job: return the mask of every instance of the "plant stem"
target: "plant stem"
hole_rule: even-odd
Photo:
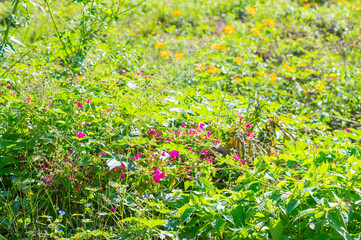
[[[67,56],[68,60],[70,60],[70,58],[66,48],[66,46],[61,37],[58,30],[57,26],[53,17],[53,16],[49,3],[49,1],[46,1],[47,7],[48,7],[51,18],[52,21],[58,37],[60,42],[62,43],[63,47],[64,50]]]
[[[3,40],[2,45],[2,47],[0,53],[4,48],[5,44],[7,41],[8,36],[10,28],[12,21],[13,15],[15,14],[19,1],[20,0],[16,0],[11,14],[9,17],[8,24],[7,22],[7,27],[5,31]]]

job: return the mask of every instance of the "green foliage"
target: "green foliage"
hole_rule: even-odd
[[[231,0],[171,1],[121,1],[101,0],[59,1],[16,0],[0,2],[0,55],[1,59],[0,86],[0,239],[273,239],[360,239],[361,225],[361,142],[360,53],[359,49],[360,1],[235,1]]]

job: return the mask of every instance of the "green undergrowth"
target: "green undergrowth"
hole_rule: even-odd
[[[361,154],[360,39],[361,1],[338,1],[265,1],[202,0],[182,1],[112,1],[108,0],[50,1],[0,1],[0,52],[1,62],[0,81],[0,239],[321,239],[361,239]]]

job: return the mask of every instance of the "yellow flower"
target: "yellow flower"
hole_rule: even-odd
[[[233,79],[234,81],[241,82],[243,80],[241,78],[237,77]]]
[[[80,76],[76,78],[78,79],[76,80],[83,81],[84,79],[84,77]]]
[[[157,43],[156,45],[155,43],[155,48],[158,49],[163,47],[164,45],[164,43]]]
[[[307,10],[310,6],[310,4],[306,4],[303,8],[303,10]]]
[[[176,59],[181,60],[183,57],[184,59],[185,54],[181,52],[180,53],[176,53],[175,56]]]
[[[206,68],[206,66],[204,64],[200,63],[198,65],[197,63],[196,70],[203,72]]]
[[[283,64],[283,66],[287,71],[292,72],[295,70],[290,66],[287,64]]]
[[[251,27],[250,32],[257,34],[257,35],[260,34],[260,30],[259,30],[256,28],[252,28]]]
[[[211,44],[211,47],[215,49],[219,49],[225,51],[227,48],[223,46],[215,44]]]
[[[0,10],[0,14],[3,14],[3,12],[4,11]]]
[[[265,23],[261,25],[263,28],[267,26]]]
[[[325,83],[324,83],[320,81],[318,82],[317,82],[315,87],[317,91],[318,90],[323,91],[325,88]]]
[[[218,70],[215,66],[215,64],[209,64],[209,67],[208,72],[211,73],[217,73],[218,71]]]
[[[269,74],[262,72],[257,73],[261,76],[267,76]]]
[[[182,15],[182,12],[178,10],[177,10],[173,12],[174,16],[178,16]]]
[[[242,62],[242,61],[241,57],[237,57],[236,60],[236,62],[239,66]]]
[[[324,93],[320,93],[318,96],[318,98],[322,98],[323,94]]]
[[[337,76],[337,74],[335,73],[331,73],[329,76],[329,77],[334,78],[338,77]]]
[[[346,0],[339,0],[341,3],[346,2]]]
[[[274,20],[270,19],[266,19],[265,22],[266,23],[271,26],[274,26],[275,22]]]
[[[360,8],[356,5],[354,5],[353,8],[354,11],[359,11]]]
[[[161,51],[160,54],[161,56],[170,57],[171,56],[171,52],[169,51],[163,50],[165,51]]]
[[[250,15],[254,15],[256,13],[256,9],[253,7],[249,7],[247,10]]]
[[[277,75],[273,73],[273,74],[270,75],[272,81],[275,82],[276,82],[277,78]]]
[[[233,34],[235,31],[235,27],[234,27],[231,25],[226,25],[224,29],[224,30],[227,35]]]
[[[72,8],[76,7],[76,5],[74,4],[70,4],[69,7]]]

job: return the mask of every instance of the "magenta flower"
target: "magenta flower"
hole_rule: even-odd
[[[121,179],[122,179],[126,178],[126,174],[122,173],[120,175]]]
[[[251,137],[251,133],[247,132],[247,137]]]
[[[350,132],[351,131],[347,128],[346,127],[346,132]]]
[[[91,102],[91,100],[89,99],[86,101],[89,105]]]
[[[271,152],[271,155],[277,155],[277,152]]]
[[[85,135],[85,134],[81,132],[78,132],[77,136],[75,137],[78,137],[80,139],[86,136]]]
[[[169,152],[169,154],[171,157],[172,158],[179,158],[179,152],[175,150],[173,150]]]
[[[151,129],[149,129],[149,134],[153,135],[154,134],[156,133],[155,130]]]
[[[11,89],[11,85],[8,85],[7,88],[10,89]]]
[[[336,165],[337,165],[337,162],[336,161],[332,162]]]
[[[100,152],[100,156],[101,155],[103,156],[107,154],[103,152]]]
[[[244,160],[242,160],[241,163],[243,165],[245,165],[246,161]]]
[[[110,209],[111,212],[115,212],[114,208],[113,207],[112,205]]]
[[[153,178],[153,179],[155,182],[159,182],[161,178],[162,179],[165,178],[165,172],[159,172],[158,168],[157,167],[153,167],[154,171],[152,174],[154,175]]]
[[[144,73],[144,70],[141,70],[141,73]]]
[[[244,125],[247,127],[245,128],[251,128],[251,125],[249,124]]]
[[[235,154],[233,158],[233,159],[237,161],[237,160],[241,159],[240,158],[238,154]]]
[[[73,150],[71,149],[69,149],[69,153],[72,154],[73,152]]]
[[[137,159],[141,158],[141,154],[137,154],[136,156],[132,157],[132,159]]]
[[[125,164],[124,166],[123,162],[119,168],[121,169],[125,169]]]
[[[213,163],[214,160],[211,158],[207,159],[204,159],[207,161],[211,163]]]
[[[187,124],[182,124],[183,129],[186,125]]]
[[[44,181],[45,184],[49,184],[50,180],[49,176],[45,176]]]
[[[78,105],[78,108],[83,108],[83,104],[79,102],[77,105]]]
[[[244,118],[245,117],[239,116],[240,120],[243,120]]]
[[[205,125],[204,123],[200,123],[199,127],[202,129],[206,126]]]
[[[169,137],[167,140],[168,142],[172,142],[172,141]]]
[[[26,100],[28,103],[31,99],[32,98],[27,98]]]
[[[210,151],[205,150],[204,149],[201,153],[205,155],[211,153]]]

